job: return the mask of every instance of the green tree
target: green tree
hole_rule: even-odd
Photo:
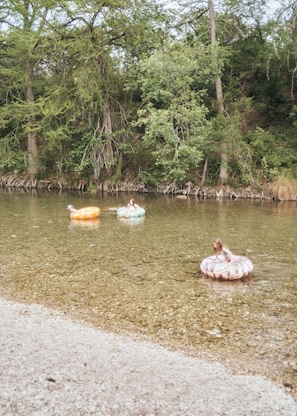
[[[85,168],[92,167],[94,175],[98,177],[103,167],[109,177],[112,173],[112,168],[120,158],[121,147],[125,142],[130,131],[126,112],[127,96],[123,90],[123,79],[128,62],[152,50],[153,46],[162,36],[162,24],[164,17],[157,5],[151,2],[128,1],[124,3],[120,0],[109,3],[85,2],[78,0],[72,2],[56,3],[49,0],[41,5],[37,2],[19,0],[12,3],[7,0],[2,10],[2,44],[6,46],[0,59],[0,73],[5,82],[2,89],[2,122],[0,115],[1,134],[6,144],[2,149],[13,149],[10,137],[15,138],[15,145],[22,144],[27,133],[28,172],[34,176],[38,170],[37,142],[39,149],[39,159],[44,168],[46,163],[51,170],[56,161],[56,170],[60,172],[71,165],[81,174]]]
[[[182,1],[182,4],[186,6],[180,25],[184,27],[187,39],[198,39],[209,45],[211,53],[211,71],[213,87],[208,86],[208,91],[211,98],[210,108],[213,121],[213,131],[215,131],[216,126],[221,125],[222,117],[226,118],[224,125],[227,126],[231,119],[224,96],[224,72],[227,61],[230,56],[230,46],[222,43],[224,31],[221,30],[223,17],[222,12],[219,14],[215,12],[214,2],[211,0],[203,1],[192,2]],[[220,159],[219,182],[224,183],[228,181],[229,173],[229,163],[228,161],[231,150],[229,144],[228,131],[232,129],[231,124],[228,128],[219,131],[216,137],[220,137],[221,141],[220,145],[215,146],[220,149]],[[204,182],[208,163],[208,159],[206,154],[204,171],[202,183]],[[218,34],[218,26],[220,30]],[[218,120],[214,119],[218,116]]]
[[[0,123],[4,137],[4,141],[7,142],[15,138],[21,142],[27,137],[27,170],[29,175],[33,177],[37,174],[39,164],[38,160],[37,141],[38,132],[37,125],[38,111],[35,104],[35,78],[37,69],[43,59],[39,54],[38,43],[46,25],[46,20],[49,13],[49,5],[39,1],[18,0],[14,2],[8,1],[2,1],[0,21],[2,31],[0,41],[2,46],[0,60],[0,74],[2,82],[2,109],[0,119]]]
[[[154,157],[154,163],[159,173],[159,179],[180,183],[190,179],[194,171],[197,176],[197,168],[203,158],[203,150],[207,137],[207,109],[203,102],[206,90],[198,86],[202,84],[206,85],[208,81],[210,72],[210,61],[209,50],[201,44],[193,47],[181,42],[179,42],[155,52],[152,56],[140,64],[139,80],[143,103],[138,113],[138,120],[136,125],[145,128],[143,138],[144,142]]]

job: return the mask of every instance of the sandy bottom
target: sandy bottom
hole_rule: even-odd
[[[260,376],[233,375],[219,363],[208,363],[146,342],[134,340],[102,331],[95,328],[64,319],[63,315],[38,305],[29,305],[17,304],[0,299],[0,346],[1,350],[0,359],[1,370],[0,377],[0,414],[7,416],[81,416],[88,415],[151,416],[164,415],[169,416],[260,415],[297,416],[297,404],[292,397],[286,394],[285,390]]]

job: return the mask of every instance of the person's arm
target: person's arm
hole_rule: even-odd
[[[130,203],[128,203],[128,204],[125,211],[118,217],[121,218],[122,218],[126,216],[129,212]]]

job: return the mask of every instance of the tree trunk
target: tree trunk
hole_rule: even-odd
[[[213,65],[215,72],[216,80],[215,85],[216,83],[216,93],[219,112],[224,115],[225,111],[222,84],[221,78],[219,74],[218,66],[217,62],[216,43],[216,24],[214,12],[213,2],[212,0],[208,0],[209,13],[210,17],[210,23],[211,41],[213,57]],[[222,183],[226,182],[228,179],[228,147],[227,143],[224,139],[221,145],[221,160],[219,181]]]
[[[205,159],[205,160],[203,172],[202,176],[201,185],[203,186],[205,182],[206,178],[208,163],[208,158]]]
[[[34,109],[34,94],[32,85],[33,83],[33,69],[32,65],[28,62],[28,83],[26,87],[26,100],[29,105],[28,128],[28,141],[27,145],[28,157],[28,166],[27,171],[30,176],[34,178],[38,171],[38,159],[37,142],[35,129],[36,127],[36,119]]]
[[[105,165],[106,171],[108,176],[110,176],[112,171],[113,159],[112,137],[112,124],[111,119],[110,108],[108,104],[107,103],[103,113],[103,124],[104,128],[105,144]]]

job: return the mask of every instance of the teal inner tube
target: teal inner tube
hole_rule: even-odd
[[[121,207],[117,209],[117,216],[119,217],[128,218],[132,218],[141,217],[145,215],[145,209],[140,207],[141,208],[130,209],[129,212],[125,212],[127,211],[127,207]]]

